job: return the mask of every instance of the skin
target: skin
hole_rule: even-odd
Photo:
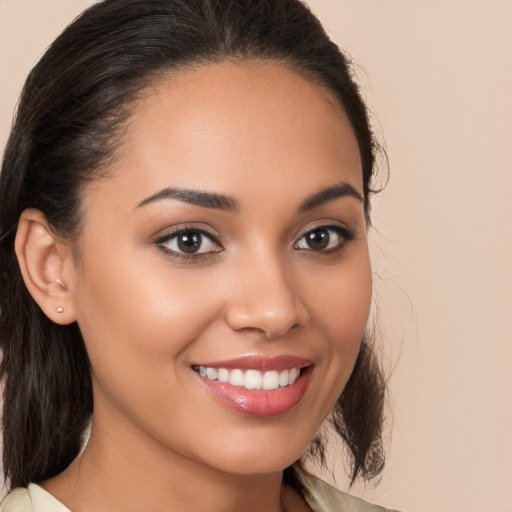
[[[356,140],[347,118],[328,91],[278,63],[253,62],[209,64],[175,74],[153,85],[136,105],[117,160],[108,178],[101,178],[84,191],[83,226],[79,239],[70,246],[58,246],[58,276],[66,285],[58,288],[66,322],[77,320],[91,359],[94,394],[94,419],[89,443],[77,460],[63,473],[42,485],[75,512],[162,510],[199,511],[203,512],[309,510],[299,494],[282,484],[282,469],[297,460],[329,412],[351,374],[368,317],[371,297],[371,275],[363,201],[351,195],[333,198],[304,211],[299,208],[311,196],[330,187],[347,184],[362,196],[361,164]],[[314,365],[306,392],[297,405],[283,414],[267,418],[247,416],[227,407],[212,396],[191,366],[200,362],[225,360],[247,355],[276,356],[285,354],[306,358]],[[161,198],[139,205],[168,186],[222,194],[237,202],[236,212],[203,207],[177,199]],[[172,251],[177,245],[157,242],[175,226],[206,229],[215,240],[203,239],[205,251],[194,258],[184,259]],[[335,249],[313,251],[303,236],[327,224],[350,229],[354,238],[345,240],[333,230],[327,231]]]

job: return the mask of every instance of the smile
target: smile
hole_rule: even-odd
[[[285,369],[281,371],[274,370],[262,372],[256,369],[250,369],[244,370],[237,368],[231,369],[200,366],[194,369],[203,377],[213,380],[217,380],[222,383],[227,383],[237,387],[242,387],[248,390],[274,390],[292,385],[300,375],[300,368],[296,368]]]
[[[245,415],[260,417],[276,416],[284,413],[295,407],[302,399],[306,392],[314,364],[310,360],[293,356],[281,356],[270,358],[255,356],[247,356],[231,360],[208,363],[194,364],[192,368],[202,383],[210,392],[214,398],[229,408]]]

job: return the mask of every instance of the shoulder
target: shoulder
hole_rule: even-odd
[[[33,512],[32,502],[28,490],[25,488],[17,488],[7,495],[4,499],[0,505],[0,512]]]
[[[343,492],[324,481],[308,473],[299,467],[293,466],[294,472],[300,484],[302,494],[314,512],[333,512],[342,510],[345,512],[398,512],[380,506],[371,504],[359,498],[355,497]]]
[[[11,493],[6,496],[0,506],[0,512],[71,512],[62,503],[37,484],[32,483],[26,488],[20,488],[14,489]]]

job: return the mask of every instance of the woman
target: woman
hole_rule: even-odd
[[[366,236],[376,148],[363,104],[345,58],[305,6],[296,0],[106,0],[89,8],[56,40],[28,77],[5,154],[1,178],[1,319],[2,377],[5,384],[3,420],[4,472],[13,491],[2,504],[1,511],[197,510],[220,511],[383,510],[339,492],[307,473],[301,465],[306,453],[323,457],[323,444],[317,432],[328,415],[350,450],[353,477],[372,478],[382,470],[381,428],[384,385],[365,333],[371,298],[371,273]]]

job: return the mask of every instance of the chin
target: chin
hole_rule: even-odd
[[[290,457],[289,453],[279,456],[264,453],[258,457],[243,458],[241,457],[236,460],[226,461],[226,464],[221,467],[217,464],[217,468],[229,473],[239,475],[269,474],[280,473],[295,462],[301,455]]]
[[[309,443],[309,436],[299,436],[303,439],[292,439],[293,435],[284,436],[276,435],[272,438],[267,435],[255,433],[251,443],[241,443],[235,442],[229,445],[219,453],[218,447],[216,453],[212,453],[213,457],[209,457],[212,465],[227,473],[243,475],[256,474],[268,474],[281,472],[295,462],[301,457]]]

